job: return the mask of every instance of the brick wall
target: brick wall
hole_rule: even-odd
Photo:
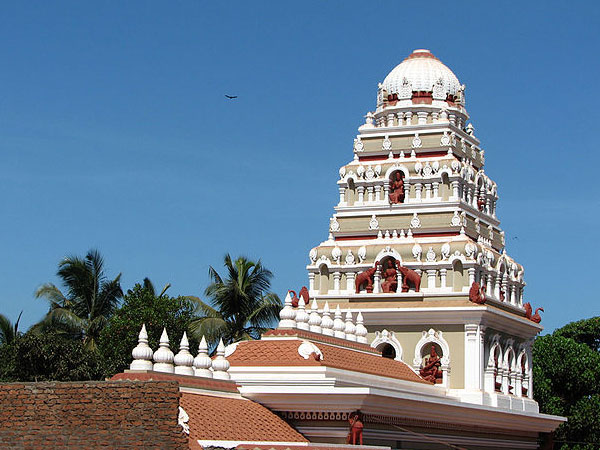
[[[138,448],[183,449],[189,448],[187,436],[183,434],[177,422],[180,392],[178,383],[171,381],[106,381],[102,382],[70,382],[14,383],[0,384],[0,449],[83,448],[128,449]]]

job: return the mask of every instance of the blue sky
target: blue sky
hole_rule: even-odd
[[[104,254],[109,276],[121,272],[125,289],[148,276],[159,286],[172,282],[171,294],[203,295],[209,264],[219,268],[226,252],[260,258],[275,274],[273,289],[279,294],[307,283],[308,251],[327,237],[328,219],[337,200],[337,169],[352,158],[352,140],[364,114],[375,107],[377,83],[414,48],[428,48],[450,67],[467,87],[467,108],[486,154],[486,173],[499,184],[498,213],[507,234],[507,251],[525,266],[526,300],[546,308],[542,323],[549,331],[572,320],[598,315],[598,241],[595,233],[599,224],[598,153],[600,10],[598,2],[526,2],[429,2],[343,1],[287,2],[3,2],[0,6],[0,185],[0,255],[1,311],[14,320],[22,309],[25,327],[42,318],[47,306],[32,295],[41,282],[55,281],[56,265],[62,257],[97,248]],[[223,94],[240,96],[229,102]]]

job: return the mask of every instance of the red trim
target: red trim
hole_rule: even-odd
[[[438,237],[455,236],[459,235],[459,232],[451,231],[453,232],[423,232],[413,231],[413,236],[426,237]],[[373,240],[378,237],[375,235],[356,235],[352,236],[341,236],[333,238],[337,241],[367,240]]]
[[[388,158],[387,155],[378,155],[374,156],[369,156],[359,157],[359,161],[368,161],[385,160]]]
[[[337,241],[342,241],[357,240],[361,239],[366,240],[370,240],[375,239],[378,237],[375,235],[360,235],[358,236],[345,236],[335,237],[334,239]]]

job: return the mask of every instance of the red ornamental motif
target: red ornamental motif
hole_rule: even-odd
[[[525,317],[530,320],[536,323],[540,323],[541,321],[541,317],[539,313],[539,311],[540,311],[544,312],[544,308],[540,307],[536,309],[534,314],[532,314],[533,309],[530,303],[526,302],[523,306],[525,310]]]
[[[394,174],[392,179],[390,180],[389,189],[389,202],[393,204],[398,204],[404,202],[405,195],[404,188],[403,174],[399,171]]]
[[[362,437],[363,431],[364,426],[362,420],[362,415],[360,411],[356,411],[351,414],[349,418],[350,428],[346,443],[353,445],[363,445],[363,441]]]
[[[480,286],[478,282],[473,282],[469,292],[469,300],[474,303],[479,304],[484,304],[486,300],[485,295],[485,286]]]
[[[300,298],[303,298],[305,304],[309,304],[309,294],[308,290],[306,286],[303,286],[299,292]],[[299,302],[299,298],[294,290],[287,291],[293,294],[292,303],[292,307],[296,308],[297,307],[298,307]]]
[[[356,293],[359,293],[362,285],[366,283],[366,290],[369,294],[373,292],[373,285],[374,275],[378,268],[379,262],[376,262],[374,267],[370,268],[365,271],[360,273],[356,276],[355,283]]]

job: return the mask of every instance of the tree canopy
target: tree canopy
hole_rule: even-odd
[[[123,294],[120,284],[120,274],[115,278],[109,281],[104,272],[104,261],[98,250],[90,250],[83,259],[77,256],[69,256],[59,263],[57,274],[65,288],[65,294],[52,283],[43,284],[36,292],[36,297],[45,299],[50,305],[49,311],[37,328],[38,331],[51,330],[81,338],[86,348],[90,350],[97,350],[97,341],[102,330],[118,305]]]
[[[230,255],[226,253],[224,260],[225,276],[221,276],[211,265],[208,272],[212,283],[205,289],[205,294],[210,300],[210,304],[197,299],[201,317],[193,322],[192,329],[197,340],[203,336],[214,346],[220,337],[227,344],[241,340],[259,339],[262,333],[275,323],[279,316],[279,312],[282,306],[281,301],[277,295],[269,291],[273,274],[262,265],[261,261],[254,262],[242,256],[233,261]]]
[[[128,367],[131,360],[131,351],[137,345],[138,337],[141,327],[145,323],[149,338],[149,344],[155,351],[158,347],[158,343],[162,330],[166,327],[170,340],[170,348],[176,353],[184,331],[190,332],[190,324],[195,317],[196,305],[190,297],[171,297],[166,295],[167,285],[158,296],[153,285],[147,277],[142,284],[137,284],[127,292],[120,307],[115,312],[102,332],[99,341],[99,351],[104,362],[104,370],[106,377],[121,372]],[[190,343],[192,351],[196,351],[198,342],[191,336]]]
[[[539,403],[541,412],[568,417],[568,422],[560,426],[556,434],[556,441],[560,448],[568,449],[594,449],[600,447],[600,354],[599,350],[600,334],[600,316],[568,324],[548,335],[538,337],[534,342],[533,353],[534,397]]]

